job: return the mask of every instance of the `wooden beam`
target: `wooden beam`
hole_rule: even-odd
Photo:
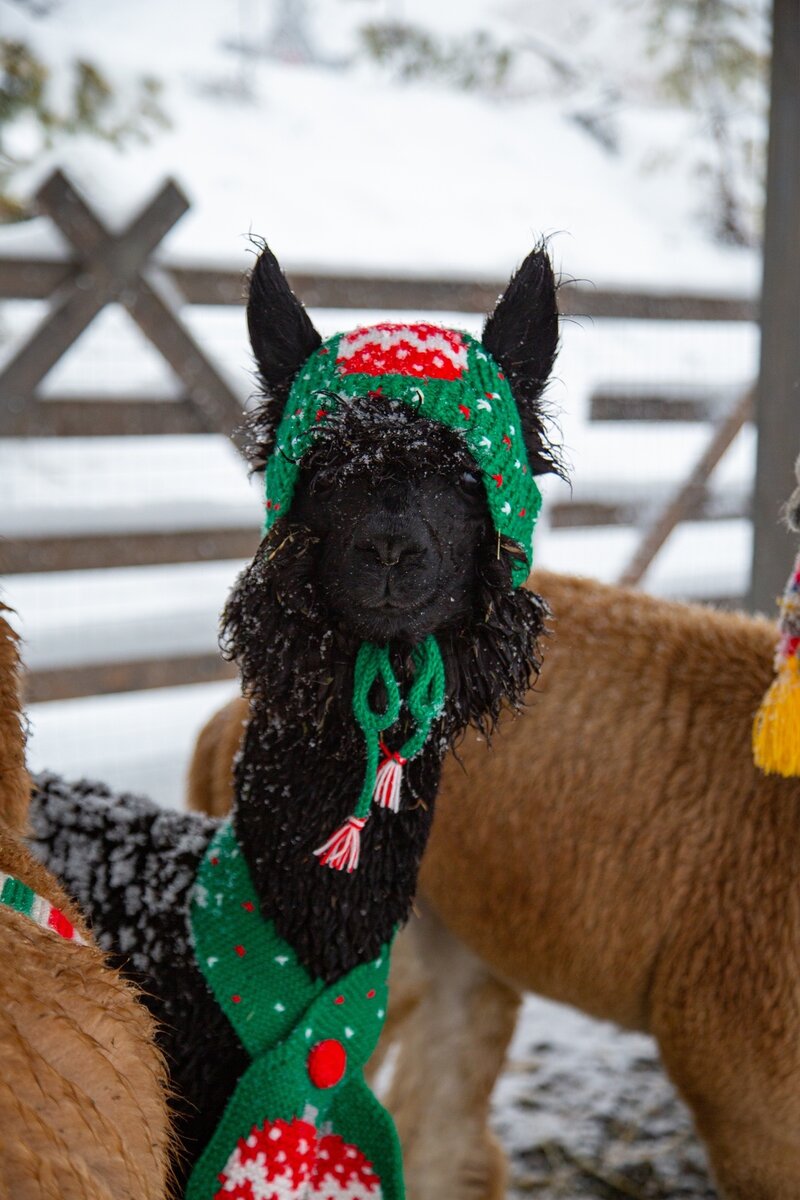
[[[773,22],[770,123],[764,246],[760,371],[757,393],[758,444],[755,488],[753,565],[749,602],[752,609],[774,615],[776,600],[781,593],[796,550],[796,539],[780,524],[780,512],[794,485],[793,465],[800,448],[800,0],[773,0]]]
[[[644,513],[653,507],[633,500],[626,502],[609,502],[598,500],[580,500],[553,504],[548,507],[548,518],[551,529],[586,528],[613,526],[641,526]],[[749,497],[733,492],[715,494],[704,487],[698,492],[691,516],[692,521],[726,520],[750,516],[751,506]]]
[[[0,258],[0,300],[47,300],[74,275],[76,266],[72,260],[46,260],[15,257],[11,258]]]
[[[107,253],[114,256],[117,298],[182,381],[192,402],[196,406],[208,431],[228,434],[241,448],[242,440],[243,407],[238,397],[180,320],[179,313],[181,299],[172,283],[155,268],[145,268],[132,233],[138,225],[135,221],[127,232],[114,239]],[[39,193],[39,198],[54,222],[80,255],[88,257],[101,239],[109,241],[101,222],[67,180],[57,173]],[[168,184],[137,220],[139,226],[149,219],[154,225],[160,208],[165,209]]]
[[[758,307],[750,298],[734,299],[724,296],[692,294],[653,294],[590,288],[568,284],[558,290],[559,310],[563,316],[589,317],[609,319],[624,319],[671,321],[754,321],[758,319]]]
[[[135,661],[115,662],[29,672],[23,680],[23,693],[26,704],[70,699],[94,695],[117,693],[212,682],[235,678],[237,674],[236,666],[224,660],[217,653],[185,657],[179,656]]]
[[[293,289],[306,305],[314,307],[486,313],[492,309],[508,280],[483,281],[382,276],[288,270],[287,276]],[[562,315],[634,319],[754,321],[758,319],[757,304],[749,298],[735,299],[726,296],[683,293],[657,295],[567,284],[559,289],[559,305]],[[243,304],[246,296],[246,276],[244,272],[172,266],[168,270],[188,302],[195,304]]]
[[[652,384],[644,383],[640,385],[622,386],[600,386],[590,397],[590,420],[597,421],[690,422],[699,423],[718,421],[730,407],[734,397],[729,391],[709,388],[705,393],[700,389],[687,392],[665,388],[654,389]]]
[[[84,437],[180,435],[203,433],[207,430],[194,405],[188,400],[164,400],[118,399],[114,397],[97,397],[90,400],[53,397],[31,402],[19,412],[10,414],[2,429],[4,437],[20,438],[37,437]]]
[[[42,380],[104,307],[135,281],[139,270],[165,233],[188,209],[188,201],[173,183],[166,183],[144,211],[118,236],[108,234],[101,224],[88,218],[88,210],[62,173],[56,171],[37,193],[37,202],[63,230],[75,229],[83,257],[79,272],[65,282],[52,298],[48,312],[33,333],[18,349],[0,373],[0,433],[6,420],[21,412]]]
[[[202,530],[84,535],[55,538],[0,539],[0,575],[151,565],[252,558],[259,543],[259,532],[252,528],[224,528]]]
[[[245,443],[243,403],[235,394],[222,375],[177,316],[178,309],[177,298],[169,295],[174,288],[166,277],[162,277],[152,268],[142,273],[137,288],[123,296],[122,302],[147,338],[157,349],[183,383],[207,431],[226,434],[241,451]]]
[[[470,280],[410,278],[314,272],[288,271],[289,281],[307,305],[325,308],[461,312],[486,313],[493,307],[507,280],[475,282]],[[689,293],[649,294],[566,284],[558,292],[562,315],[631,320],[758,321],[758,304],[754,299]],[[245,270],[175,265],[156,259],[159,272],[172,280],[187,303],[198,305],[244,305],[246,295],[246,274]],[[47,299],[54,290],[72,277],[76,270],[75,262],[14,257],[0,260],[0,299]]]
[[[654,559],[678,524],[692,518],[703,498],[710,476],[752,414],[753,404],[753,392],[748,390],[740,399],[725,419],[717,427],[705,451],[687,479],[647,533],[618,581],[624,586],[637,586]]]

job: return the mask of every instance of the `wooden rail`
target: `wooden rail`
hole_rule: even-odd
[[[184,435],[208,432],[201,415],[189,399],[120,399],[113,397],[94,396],[90,399],[49,397],[32,401],[17,411],[9,411],[3,430],[3,436],[12,438],[93,437]]]
[[[715,422],[722,419],[736,401],[737,396],[730,388],[696,387],[682,391],[672,387],[654,388],[652,384],[639,384],[599,386],[591,396],[589,417],[593,421],[697,422]]]
[[[93,695],[108,694],[220,681],[235,678],[237,672],[235,666],[221,658],[220,654],[210,653],[156,658],[37,670],[28,673],[24,680],[24,696],[26,703],[72,699]]]
[[[287,276],[298,296],[310,307],[330,308],[485,313],[492,309],[507,280],[478,281],[410,278],[288,270]],[[758,305],[754,299],[690,293],[649,294],[641,292],[599,288],[567,283],[559,289],[559,308],[562,316],[613,319],[676,321],[758,321]],[[185,304],[209,306],[243,305],[246,291],[246,270],[183,266],[155,260],[163,277],[172,280]],[[81,264],[68,260],[16,258],[0,258],[0,299],[44,300],[75,278]]]
[[[256,528],[226,528],[160,532],[69,535],[61,537],[39,537],[11,538],[0,540],[0,575],[185,563],[251,558],[258,546],[259,534]]]

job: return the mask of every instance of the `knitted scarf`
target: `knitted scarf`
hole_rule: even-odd
[[[185,1200],[314,1200],[403,1200],[401,1153],[391,1118],[368,1089],[361,1073],[377,1042],[386,1014],[389,944],[376,960],[357,966],[332,986],[311,977],[288,943],[278,935],[272,922],[261,917],[257,895],[230,821],[217,831],[199,867],[189,915],[197,965],[250,1057],[251,1063],[239,1080],[213,1136],[192,1171]]]

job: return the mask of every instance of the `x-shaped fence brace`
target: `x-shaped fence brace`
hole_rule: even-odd
[[[75,270],[51,298],[48,313],[0,373],[0,435],[5,419],[20,414],[33,400],[39,383],[106,305],[115,302],[121,304],[185,385],[188,400],[197,407],[204,429],[229,435],[239,444],[243,409],[240,401],[178,317],[182,297],[164,271],[147,261],[164,237],[191,205],[175,182],[168,180],[153,199],[120,234],[111,233],[61,171],[56,170],[38,191],[36,198],[38,209],[50,217],[71,245],[75,255]]]

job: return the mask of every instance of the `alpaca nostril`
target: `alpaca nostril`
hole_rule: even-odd
[[[355,549],[360,553],[378,561],[383,566],[390,568],[402,563],[410,564],[411,560],[418,560],[426,556],[428,550],[414,538],[406,537],[375,536],[370,538],[360,539],[355,544]]]

